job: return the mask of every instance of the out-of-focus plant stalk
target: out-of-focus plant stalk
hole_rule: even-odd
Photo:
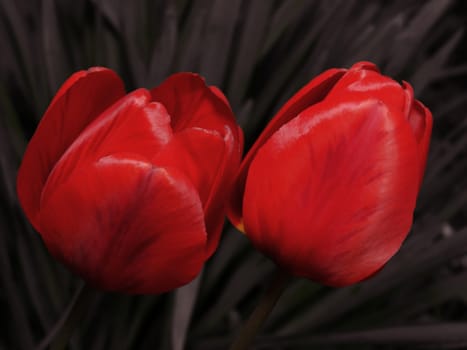
[[[59,320],[47,336],[42,341],[36,349],[37,350],[45,350],[50,344],[50,350],[61,350],[65,349],[73,332],[76,327],[82,320],[91,305],[95,300],[97,296],[96,291],[83,283],[78,289],[69,305]]]
[[[275,305],[291,278],[291,276],[285,272],[279,269],[277,269],[270,284],[261,298],[255,309],[241,330],[231,346],[228,350],[246,350],[250,345],[273,309]]]

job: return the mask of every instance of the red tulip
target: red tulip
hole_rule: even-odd
[[[40,235],[51,253],[90,284],[102,289],[132,293],[159,293],[178,287],[192,280],[199,272],[203,264],[216,248],[223,223],[226,194],[240,161],[242,145],[242,135],[226,99],[217,88],[206,86],[201,77],[190,73],[174,74],[154,90],[139,89],[126,95],[121,80],[110,70],[103,68],[93,68],[88,71],[80,71],[69,78],[60,89],[48,108],[26,150],[17,179],[17,190],[24,212]]]
[[[397,252],[410,229],[417,196],[423,176],[432,126],[431,112],[414,98],[411,86],[405,82],[401,85],[388,77],[381,75],[374,64],[362,61],[349,69],[331,69],[312,80],[284,105],[262,133],[242,163],[236,181],[228,216],[234,224],[246,233],[256,247],[274,260],[278,265],[296,275],[309,278],[330,286],[343,286],[358,282],[374,274]]]

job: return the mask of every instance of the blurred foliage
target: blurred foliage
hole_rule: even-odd
[[[178,0],[174,1],[124,0],[0,0],[0,234],[0,349],[33,349],[45,338],[64,311],[81,282],[53,260],[21,212],[15,193],[15,175],[25,146],[55,91],[72,72],[96,65],[111,67],[122,76],[129,91],[139,86],[153,87],[175,71],[195,71],[225,91],[244,130],[248,147],[277,109],[299,88],[323,70],[332,67],[347,67],[359,60],[371,60],[378,64],[383,73],[412,83],[417,97],[433,111],[435,123],[426,177],[418,203],[413,231],[401,250],[379,275],[359,285],[340,289],[327,288],[301,279],[294,280],[279,302],[256,344],[258,349],[436,349],[467,348],[467,54],[466,50],[467,2],[460,0],[377,0],[369,1],[347,0]],[[70,349],[224,349],[252,309],[273,269],[271,262],[253,250],[245,238],[228,225],[218,251],[195,282],[172,293],[158,296],[130,296],[102,293],[93,302],[91,310],[73,337]]]

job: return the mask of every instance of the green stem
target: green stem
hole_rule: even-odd
[[[261,328],[263,324],[274,307],[277,301],[285,289],[290,278],[290,276],[281,270],[277,269],[272,281],[253,312],[241,330],[234,342],[228,350],[246,350],[250,346],[254,339],[254,338]]]
[[[97,295],[96,291],[91,288],[86,284],[82,284],[78,289],[70,303],[60,319],[46,337],[35,350],[41,350],[46,349],[50,344],[50,350],[64,350],[74,330],[81,321],[92,303],[94,302]]]

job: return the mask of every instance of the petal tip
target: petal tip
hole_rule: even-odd
[[[362,62],[358,62],[351,66],[350,70],[368,70],[376,72],[380,72],[379,68],[373,63],[368,61],[360,61]]]

